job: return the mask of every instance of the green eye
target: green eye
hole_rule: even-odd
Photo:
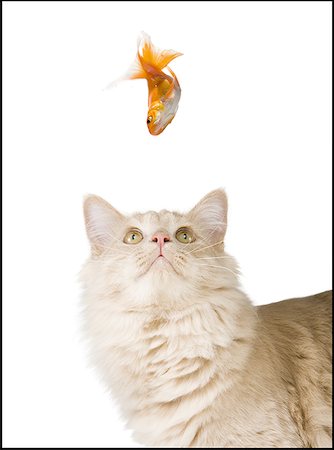
[[[195,239],[193,234],[191,230],[187,228],[180,228],[176,233],[176,239],[180,242],[184,244],[188,244],[192,242],[194,242]]]
[[[142,242],[143,237],[142,233],[139,230],[133,229],[127,232],[124,238],[123,242],[127,244],[138,244],[141,240]]]

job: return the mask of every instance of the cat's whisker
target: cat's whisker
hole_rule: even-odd
[[[99,228],[93,224],[88,224],[89,229],[92,234],[96,234],[96,236],[99,236],[100,232]],[[109,232],[105,231],[103,233],[105,236],[110,238],[116,241],[117,242],[119,242],[119,239],[117,238]],[[103,246],[103,245],[99,243],[99,245]]]
[[[201,239],[206,242],[210,242],[209,241],[214,232],[217,230],[218,226],[221,226],[221,223],[218,223],[213,229],[212,226],[206,227],[201,227],[201,231],[210,230],[210,233],[205,235],[206,236],[202,236]]]
[[[209,242],[209,240],[215,231],[217,230],[218,226],[220,226],[220,224],[216,224],[216,225],[206,237],[204,237],[204,241]]]
[[[118,249],[116,250],[115,250],[110,254],[105,254],[99,259],[105,258],[109,258],[107,259],[114,257],[112,256],[116,254],[119,255],[127,256],[130,254],[127,252],[123,252]],[[112,250],[112,247],[108,246],[103,246],[103,247],[105,251]]]
[[[225,240],[220,240],[222,241],[219,241],[215,243],[208,246],[200,247],[198,247],[193,250],[186,253],[186,255],[197,252],[197,251],[201,251],[215,246],[223,243],[224,241]]]
[[[109,232],[105,231],[105,236],[111,239],[117,243],[118,244],[122,244],[122,241],[117,237]],[[99,243],[99,247],[101,247],[106,249],[110,249],[113,248],[109,245],[104,245],[101,243]],[[136,249],[130,247],[128,251],[132,252]],[[117,248],[117,253],[121,253],[123,252],[118,249]],[[124,254],[127,254],[125,251]]]
[[[202,257],[196,258],[199,260],[216,259],[235,259],[231,256],[212,256],[210,257]]]
[[[200,264],[198,265],[200,266],[214,268],[218,268],[224,270],[225,270],[231,273],[237,278],[240,276],[232,270],[223,266],[214,265]]]
[[[123,256],[127,256],[137,250],[134,246],[133,248],[129,247],[127,251],[120,250],[118,247],[115,251],[115,253],[125,255]],[[121,244],[122,243],[119,238],[115,237],[115,236],[108,232],[105,232],[106,236],[114,240],[117,244]],[[101,243],[99,243],[99,247],[105,250],[111,250],[114,248],[110,245],[104,245]]]

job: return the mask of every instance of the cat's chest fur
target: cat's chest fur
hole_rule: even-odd
[[[261,401],[260,411],[253,411],[256,398],[252,398],[252,381],[239,379],[244,375],[244,367],[251,351],[256,319],[252,309],[246,307],[247,302],[231,303],[226,299],[225,306],[209,303],[199,304],[170,313],[160,311],[110,310],[110,303],[106,312],[102,306],[92,314],[90,323],[96,321],[95,351],[94,356],[99,366],[103,368],[103,374],[114,395],[119,401],[137,440],[147,445],[187,446],[210,445],[210,428],[219,420],[219,441],[225,448],[249,440],[249,446],[254,439],[254,433],[258,432],[257,443],[261,440],[265,443],[271,430],[280,428],[276,415],[263,415],[263,410],[278,409],[269,393]],[[239,416],[249,424],[249,438],[245,426],[230,419],[237,405]],[[240,398],[234,398],[233,387],[238,384],[247,383],[250,391],[238,388]],[[291,442],[287,436],[286,445],[291,446],[296,431],[291,427]],[[261,417],[261,429],[257,430],[259,421],[258,413]]]

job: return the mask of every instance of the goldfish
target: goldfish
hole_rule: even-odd
[[[182,54],[173,50],[161,50],[152,44],[151,39],[144,31],[138,41],[137,55],[135,61],[127,73],[121,79],[146,79],[148,86],[148,102],[147,125],[149,132],[153,135],[159,135],[172,121],[177,111],[181,93],[181,89],[177,78],[175,74],[168,66],[171,61]],[[167,69],[169,74],[165,73],[162,69]]]

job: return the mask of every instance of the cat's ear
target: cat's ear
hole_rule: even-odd
[[[98,254],[102,253],[105,249],[109,247],[111,242],[114,240],[113,236],[115,228],[119,226],[124,219],[124,216],[115,209],[107,202],[98,196],[92,195],[87,195],[84,200],[84,213],[86,229],[93,253]]]
[[[199,227],[203,229],[204,233],[213,241],[218,242],[223,240],[226,232],[227,224],[227,213],[228,205],[226,193],[223,189],[217,189],[206,195],[188,214],[191,220],[197,223]]]

